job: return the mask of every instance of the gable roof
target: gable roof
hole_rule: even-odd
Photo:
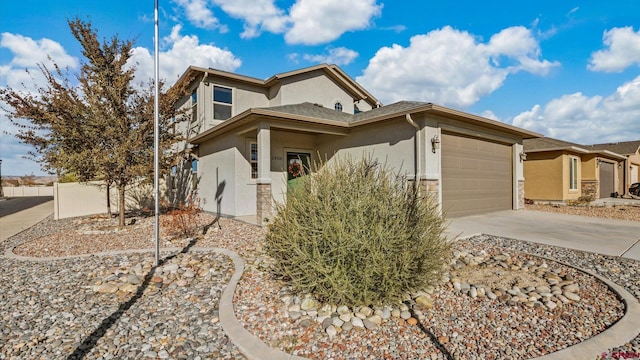
[[[631,141],[612,143],[608,143],[589,145],[586,147],[593,149],[603,150],[607,150],[621,154],[626,155],[632,155],[639,151],[640,145],[640,140],[635,141]]]
[[[252,108],[225,121],[218,125],[199,134],[189,141],[194,144],[200,144],[226,131],[230,130],[255,119],[259,116],[275,119],[297,121],[307,124],[323,125],[341,129],[346,132],[350,128],[361,126],[421,112],[427,112],[472,124],[479,124],[485,127],[520,136],[526,139],[539,137],[539,134],[497,121],[470,114],[429,103],[422,102],[402,101],[353,115],[307,102],[297,104],[258,108]]]
[[[244,83],[268,88],[273,86],[287,78],[319,70],[323,71],[326,75],[344,87],[356,100],[363,100],[368,102],[373,108],[381,103],[370,93],[336,65],[321,64],[286,72],[276,74],[265,80],[211,68],[205,68],[194,66],[189,66],[176,83],[183,81],[190,81],[201,76],[205,78],[210,75]]]
[[[598,154],[607,157],[621,160],[626,159],[626,156],[616,152],[606,149],[597,149],[571,142],[547,137],[540,137],[542,138],[528,139],[523,140],[523,147],[525,152],[531,152],[564,151],[569,151],[580,154]]]

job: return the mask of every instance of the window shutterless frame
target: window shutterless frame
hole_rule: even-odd
[[[213,88],[213,109],[214,114],[213,116],[214,120],[226,120],[232,117],[233,94],[233,90],[230,88],[215,85]]]
[[[578,158],[576,157],[570,157],[569,160],[569,190],[578,190]]]

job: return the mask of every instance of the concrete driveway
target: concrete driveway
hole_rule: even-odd
[[[479,215],[450,219],[450,224],[447,231],[450,236],[467,236],[481,233],[551,245],[614,256],[620,256],[640,261],[640,222],[605,219],[523,210],[518,211],[503,211]]]

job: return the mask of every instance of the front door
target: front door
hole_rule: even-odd
[[[287,166],[287,180],[288,188],[295,184],[297,179],[306,174],[310,171],[310,164],[311,154],[302,152],[286,152]]]

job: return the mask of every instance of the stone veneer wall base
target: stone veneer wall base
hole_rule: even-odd
[[[525,209],[525,181],[523,180],[518,180],[517,186],[518,186],[517,190],[518,190],[517,194],[518,194],[517,204],[517,208],[518,210]]]
[[[599,186],[600,182],[597,180],[582,180],[581,183],[581,195],[584,196],[588,195],[592,196],[592,199],[595,200],[599,198]]]
[[[267,222],[271,219],[273,214],[272,195],[271,184],[257,184],[257,223],[262,226],[266,225]]]

